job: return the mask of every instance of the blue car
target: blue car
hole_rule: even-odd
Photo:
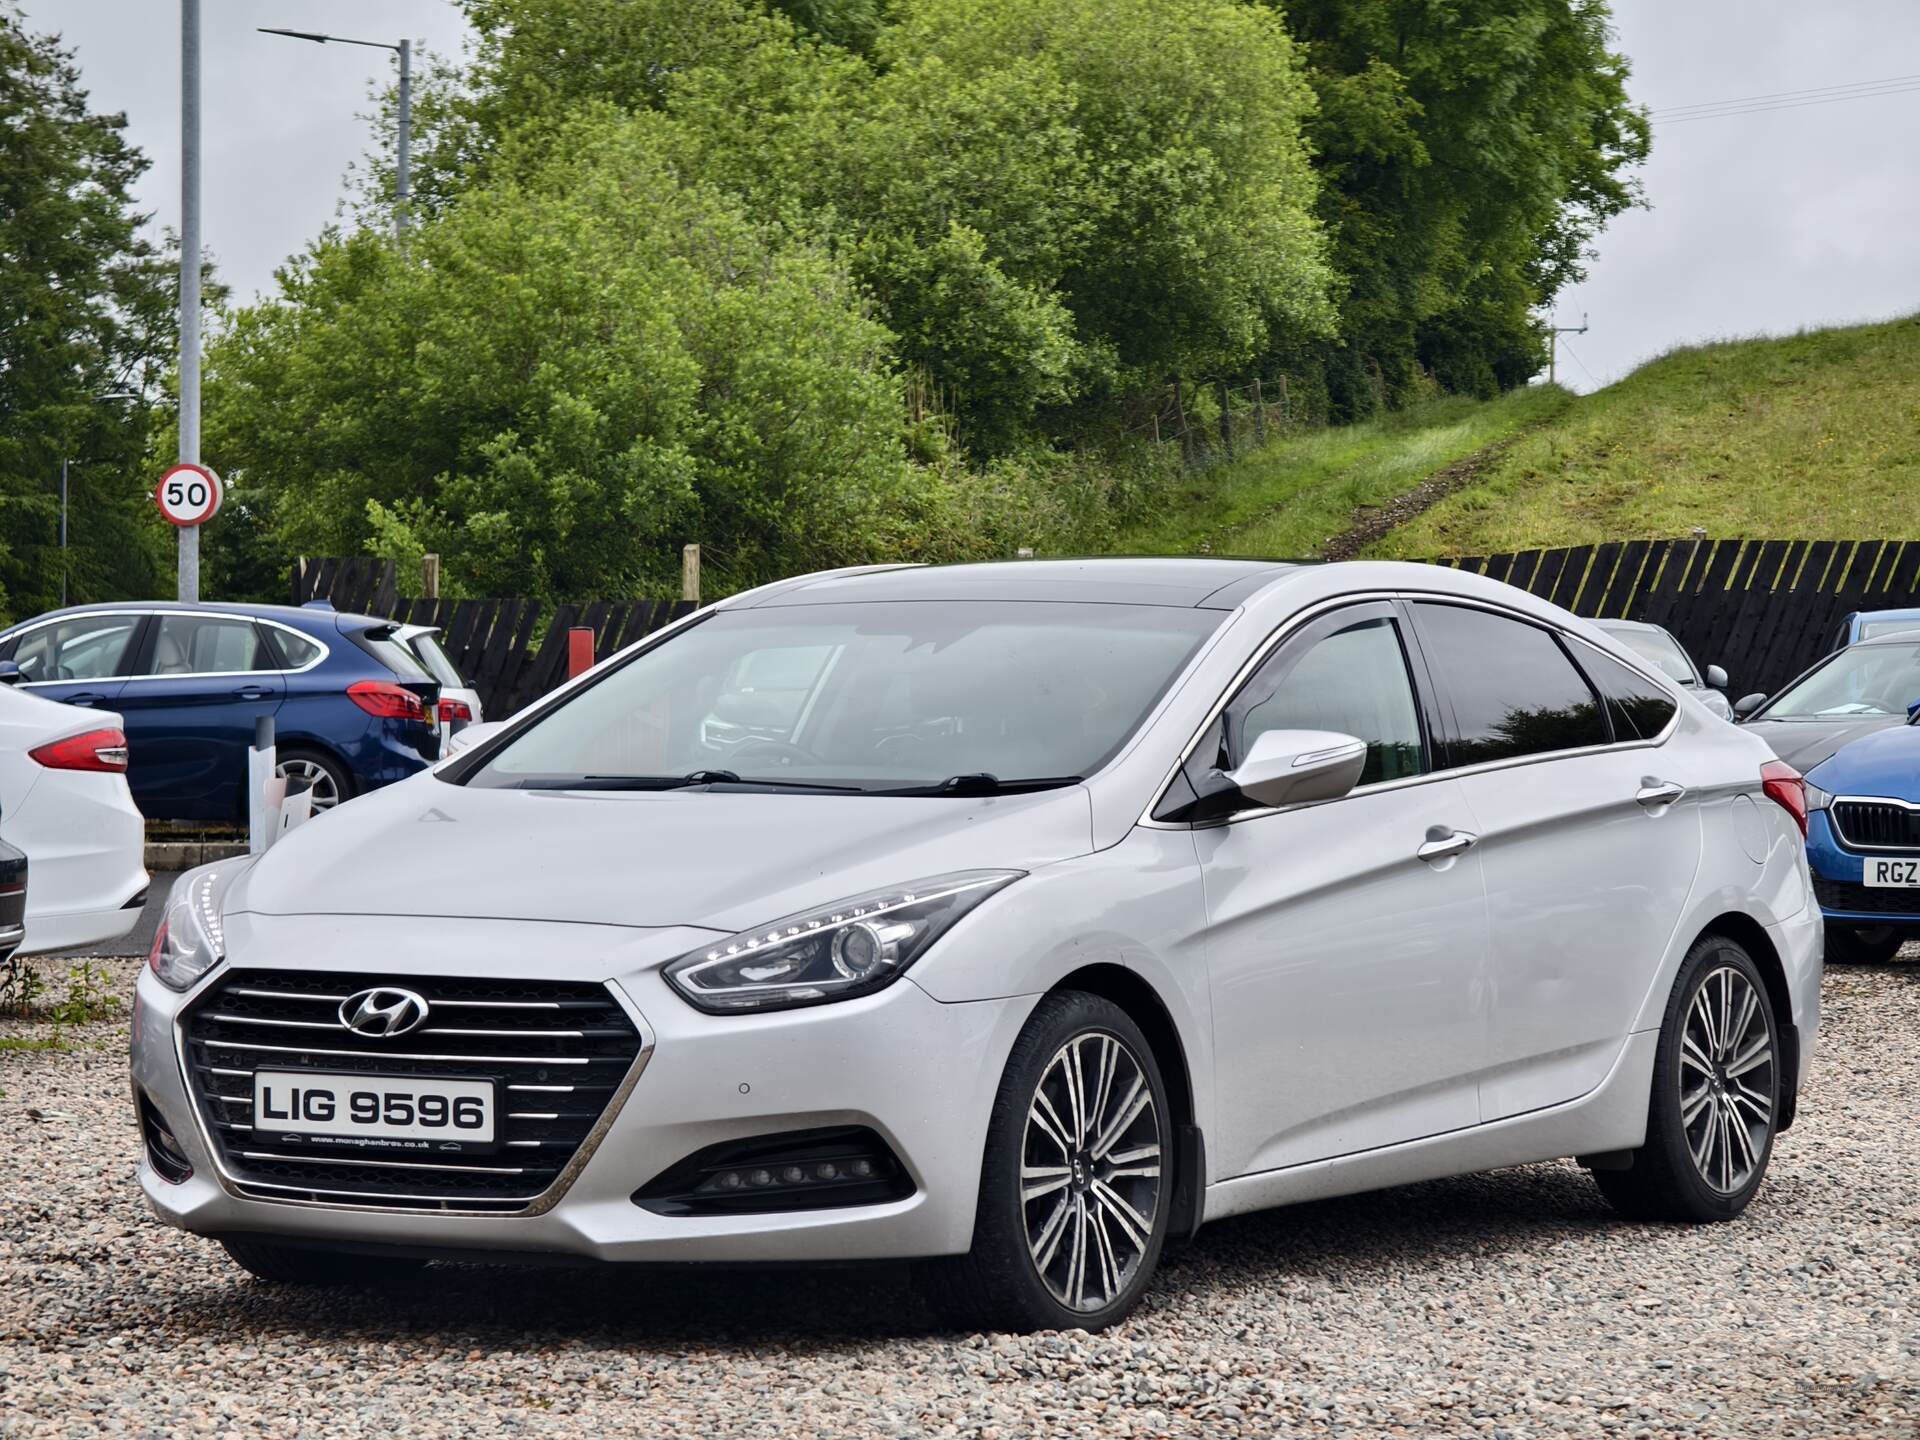
[[[1907,724],[1878,730],[1851,741],[1806,774],[1809,809],[1807,847],[1818,899],[1825,916],[1829,960],[1877,963],[1891,958],[1908,939],[1920,939],[1920,724],[1920,703],[1915,704]]]
[[[247,754],[259,716],[274,717],[279,773],[310,788],[315,811],[417,772],[437,758],[440,735],[432,720],[438,685],[396,636],[393,621],[336,612],[324,603],[309,607],[135,602],[74,607],[40,616],[0,632],[0,678],[57,701],[119,712],[129,744],[128,782],[137,805],[149,819],[229,821],[246,815]]]
[[[1850,613],[1844,618],[1834,642],[1836,649],[1867,640],[1895,633],[1920,630],[1920,608],[1896,608]]]

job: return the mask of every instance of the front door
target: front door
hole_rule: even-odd
[[[1195,833],[1206,888],[1219,1115],[1208,1141],[1223,1176],[1254,1173],[1402,1142],[1475,1125],[1488,1022],[1486,894],[1459,783],[1432,775],[1432,748],[1398,611],[1390,604],[1369,602],[1323,615],[1281,645],[1248,683],[1201,746],[1207,760],[1231,768],[1257,735],[1269,729],[1309,728],[1356,735],[1370,747],[1359,786],[1341,800],[1274,811],[1246,812]]]
[[[12,638],[0,651],[0,658],[12,660],[21,669],[23,690],[57,702],[87,707],[112,708],[133,659],[143,619],[141,615],[89,611],[41,624]]]
[[[227,820],[243,816],[248,749],[252,746],[256,718],[274,714],[285,695],[285,679],[250,618],[181,611],[159,614],[145,641],[136,674],[125,683],[117,702],[129,737],[129,783],[136,802],[148,818]]]

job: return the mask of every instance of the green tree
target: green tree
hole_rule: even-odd
[[[124,139],[125,117],[91,113],[71,55],[55,37],[29,34],[17,10],[0,9],[0,618],[19,618],[59,604],[62,585],[58,492],[61,462],[70,459],[70,543],[65,569],[70,600],[152,593],[165,530],[151,509],[145,460],[149,399],[158,393],[175,340],[172,279],[166,257],[139,234],[147,218],[134,210],[129,190],[149,162]]]
[[[818,248],[772,235],[712,190],[677,173],[662,158],[661,119],[604,112],[574,119],[549,166],[469,191],[413,238],[407,259],[375,233],[325,239],[285,272],[280,298],[238,311],[208,353],[208,450],[225,457],[240,494],[253,494],[287,553],[441,553],[452,577],[471,592],[558,598],[629,593],[669,583],[681,542],[702,540],[722,578],[742,583],[786,570],[864,558],[885,542],[912,478],[904,453],[904,402],[887,331],[872,319],[844,272]]]

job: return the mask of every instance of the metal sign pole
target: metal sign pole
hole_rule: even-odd
[[[180,271],[178,460],[184,464],[199,464],[200,454],[201,266],[202,249],[200,205],[200,0],[181,0],[182,160],[182,206]],[[177,599],[196,603],[199,589],[199,526],[189,524],[179,529]]]

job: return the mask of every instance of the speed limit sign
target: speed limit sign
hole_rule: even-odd
[[[169,522],[180,527],[198,526],[211,519],[220,507],[224,494],[222,482],[213,470],[203,465],[182,463],[171,468],[161,477],[155,493],[160,512]]]

